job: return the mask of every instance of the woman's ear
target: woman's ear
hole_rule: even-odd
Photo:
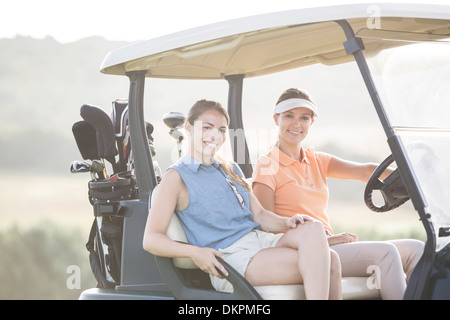
[[[191,127],[191,123],[190,125],[189,121],[186,121],[184,125],[184,130],[185,128],[186,133],[190,134]]]
[[[278,127],[278,122],[279,114],[274,114],[273,117],[275,123]]]

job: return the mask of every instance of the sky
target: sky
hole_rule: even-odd
[[[372,4],[373,2],[365,0],[353,1],[337,0],[333,1],[321,0],[308,1],[300,0],[132,0],[38,0],[17,0],[11,1],[1,0],[0,5],[1,18],[0,23],[0,38],[13,38],[17,35],[33,37],[39,39],[50,36],[62,43],[68,43],[92,36],[100,36],[109,40],[126,41],[139,41],[207,24],[253,15],[285,10],[356,3],[363,3]],[[400,3],[425,3],[430,4],[430,2],[409,0],[409,1],[383,1]],[[448,0],[433,0],[432,4],[448,4]]]

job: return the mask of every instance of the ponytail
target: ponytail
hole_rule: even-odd
[[[243,187],[248,191],[251,191],[251,186],[247,181],[247,180],[234,172],[234,171],[228,163],[216,155],[214,155],[214,159],[219,163],[221,167],[227,175],[229,175],[235,182],[239,184]]]

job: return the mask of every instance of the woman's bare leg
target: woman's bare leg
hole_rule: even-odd
[[[331,262],[330,269],[330,290],[329,299],[332,300],[342,300],[343,298],[342,287],[342,274],[341,265],[340,261],[339,256],[335,251],[330,249]]]
[[[293,284],[303,283],[305,288],[305,292],[307,299],[328,299],[330,296],[330,276],[331,258],[330,251],[321,222],[313,222],[309,221],[286,233],[280,240],[275,248],[270,248],[262,250],[255,255],[249,264],[245,274],[250,283],[254,285]],[[333,279],[334,290],[337,290],[337,280]],[[339,294],[333,291],[332,298],[339,298]],[[340,281],[341,281],[339,272],[333,272],[333,277],[337,275]],[[333,267],[339,264],[333,261]],[[333,260],[335,260],[333,253]]]
[[[330,254],[328,244],[326,240],[322,224],[315,222],[308,222],[303,225],[298,226],[295,230],[291,230],[278,242],[277,246],[292,248],[297,249],[298,269],[303,278],[303,282],[307,299],[329,299],[330,277]]]

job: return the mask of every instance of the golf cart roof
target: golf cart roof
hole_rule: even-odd
[[[148,70],[146,77],[181,79],[219,79],[236,74],[243,74],[247,77],[258,76],[318,63],[329,65],[344,63],[353,59],[352,55],[347,55],[343,46],[346,39],[343,31],[335,21],[345,19],[356,33],[366,34],[389,31],[425,34],[430,37],[437,35],[448,35],[450,31],[450,6],[440,5],[396,4],[379,4],[373,5],[359,4],[303,9],[265,14],[218,23],[196,28],[141,42],[110,52],[101,64],[101,72],[107,74],[124,75],[129,71]],[[377,49],[375,45],[366,47],[366,52]]]

